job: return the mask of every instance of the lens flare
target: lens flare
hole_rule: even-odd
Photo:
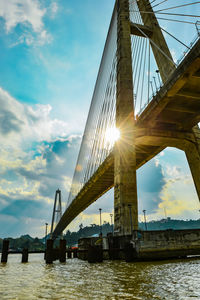
[[[119,129],[118,129],[115,127],[110,127],[112,128],[108,128],[105,133],[105,139],[107,143],[109,143],[110,146],[113,146],[116,141],[120,138],[120,133]]]

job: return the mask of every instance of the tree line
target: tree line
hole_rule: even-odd
[[[90,226],[83,226],[83,224],[79,224],[79,230],[75,232],[67,231],[63,236],[64,239],[66,239],[68,247],[77,246],[78,242],[80,238],[95,236],[99,235],[101,231],[104,237],[109,233],[113,233],[113,226],[109,223],[105,222],[101,226],[94,224],[90,224]],[[179,220],[168,218],[157,221],[150,221],[146,223],[146,226],[144,222],[139,222],[139,230],[146,230],[147,225],[147,230],[165,230],[172,229],[176,230],[187,229],[200,229],[200,219],[196,220]],[[31,251],[38,251],[45,250],[45,236],[41,239],[37,238],[33,238],[29,235],[24,235],[18,238],[13,238],[7,237],[10,242],[10,250],[16,251],[20,251],[24,248],[28,248]],[[3,240],[0,238],[0,251],[2,248],[2,244]],[[59,240],[55,241],[55,246],[58,246]],[[49,238],[49,235],[46,237]]]

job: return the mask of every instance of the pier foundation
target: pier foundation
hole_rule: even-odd
[[[128,262],[133,261],[158,260],[175,258],[186,257],[192,255],[200,255],[200,229],[176,230],[171,229],[169,230],[141,231],[133,231],[132,235],[108,237],[103,237],[102,252],[103,259],[122,259]],[[97,261],[96,258],[97,254],[95,244],[97,238],[84,238],[79,240],[79,258],[91,262]]]

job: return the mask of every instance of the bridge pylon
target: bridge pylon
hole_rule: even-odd
[[[131,34],[141,36],[148,39],[163,82],[166,83],[170,75],[175,71],[176,67],[169,49],[162,32],[149,0],[141,0],[137,2],[143,24],[136,24],[130,21],[130,0],[117,0],[117,84],[116,107],[116,126],[120,131],[120,139],[115,143],[114,154],[114,189],[115,235],[126,235],[131,234],[131,230],[138,230],[138,206],[137,193],[136,170],[136,146],[140,146],[136,140],[138,136],[138,128],[135,118],[133,95],[133,74],[131,42]],[[191,130],[179,128],[179,124],[171,124],[165,121],[164,123],[157,122],[156,117],[154,121],[150,120],[144,127],[144,131],[148,132],[145,136],[146,140],[145,143],[155,147],[155,139],[158,146],[158,153],[167,147],[172,146],[181,149],[185,152],[191,171],[199,199],[200,199],[200,131],[198,125]],[[162,105],[157,108],[161,110],[167,105],[168,101],[163,101]],[[188,134],[192,138],[192,142],[188,142]],[[186,83],[183,79],[182,84]],[[169,98],[174,95],[168,95]]]
[[[62,216],[62,209],[61,196],[61,192],[58,188],[58,190],[56,190],[54,203],[52,219],[51,228],[50,235],[51,233],[51,237],[52,239],[53,230],[54,232],[55,222],[57,226],[57,224],[60,220]],[[61,235],[62,237],[62,232]]]
[[[120,139],[115,143],[114,156],[114,211],[115,235],[126,235],[131,234],[131,230],[138,230],[138,211],[137,194],[136,171],[136,154],[134,142],[135,127],[134,112],[133,89],[132,67],[131,50],[131,35],[130,28],[129,5],[129,0],[118,0],[117,3],[117,84],[116,107],[116,126],[120,132]]]

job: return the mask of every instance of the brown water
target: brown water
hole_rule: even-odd
[[[90,264],[87,262],[76,259],[68,260],[64,265],[57,262],[52,265],[45,265],[42,255],[30,255],[29,263],[25,264],[20,263],[21,256],[17,255],[9,255],[9,261],[6,265],[0,264],[0,300],[7,299],[17,299],[22,300],[37,299],[54,299],[58,300],[63,299],[88,299],[142,299],[146,300],[161,299],[173,300],[200,299],[200,259],[176,260],[172,261],[136,263],[128,263],[121,261],[110,262],[106,261],[100,264]]]

